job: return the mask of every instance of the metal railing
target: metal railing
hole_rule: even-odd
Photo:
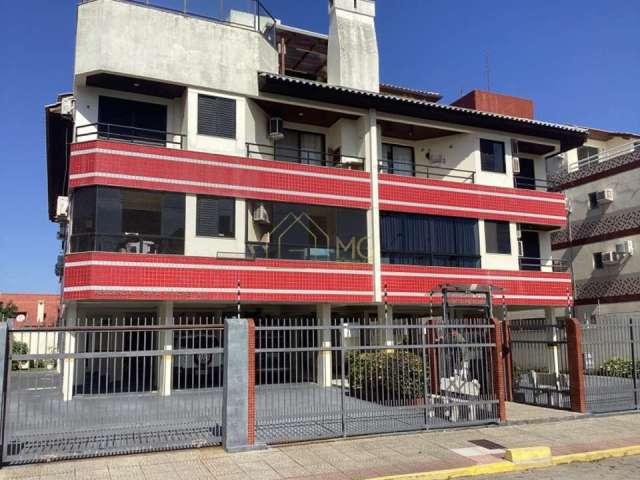
[[[222,435],[222,407],[224,350],[223,326],[210,319],[188,318],[169,319],[170,326],[152,316],[76,319],[77,326],[48,327],[8,329],[8,350],[10,354],[5,376],[3,461],[12,464],[213,445],[220,443]]]
[[[176,237],[169,237],[136,233],[108,234],[81,233],[71,235],[70,240],[70,252],[84,252],[91,251],[148,254],[171,254],[184,255],[184,238]]]
[[[533,257],[519,257],[519,266],[520,270],[541,271],[546,272],[563,273],[569,271],[569,264],[567,261],[560,259],[548,258],[548,259]]]
[[[277,23],[275,18],[263,4],[260,0],[135,0],[119,0],[126,2],[165,11],[222,23],[241,28],[249,29],[259,32],[276,49],[276,33]],[[94,0],[79,0],[79,4],[89,3]]]
[[[493,423],[498,421],[498,401],[494,388],[492,367],[495,357],[495,344],[492,340],[493,326],[482,320],[457,319],[452,325],[438,324],[427,319],[397,318],[390,324],[362,318],[335,317],[330,324],[320,324],[316,318],[266,318],[256,320],[256,433],[259,440],[268,443],[277,443],[344,436],[394,432]]]
[[[636,313],[625,314],[597,315],[595,324],[591,323],[582,325],[582,347],[584,359],[586,401],[588,411],[595,413],[623,411],[640,409],[640,314]]]
[[[640,141],[636,140],[613,148],[603,150],[594,155],[578,160],[577,167],[580,169],[604,162],[623,155],[636,151],[640,151]]]
[[[514,179],[514,188],[523,189],[533,190],[550,191],[557,187],[556,183],[550,180],[546,179],[541,179],[529,177],[524,177],[515,175],[513,181]]]
[[[183,149],[186,148],[186,140],[187,136],[184,134],[116,124],[104,123],[93,123],[76,127],[75,140],[78,142],[89,141],[98,139],[113,140],[124,142],[167,147]]]
[[[401,161],[397,160],[379,159],[379,169],[380,173],[386,173],[404,176],[423,178],[428,178],[467,183],[475,183],[475,171],[453,168],[416,164],[413,162]]]
[[[479,268],[481,259],[480,255],[464,255],[452,253],[451,254],[443,253],[427,253],[423,254],[409,253],[402,251],[396,251],[382,250],[382,263],[387,264],[412,265],[437,266],[459,267],[466,268]]]
[[[330,153],[325,151],[313,150],[289,147],[251,143],[246,142],[247,153],[247,157],[252,158],[265,159],[318,166],[322,166],[363,170],[365,159],[362,157],[347,155],[340,153]]]
[[[323,247],[315,247],[308,244],[277,243],[247,242],[245,258],[254,259],[276,259],[299,260],[366,263],[368,260],[367,251],[360,252],[356,249],[348,249],[341,251],[334,247],[325,248]]]

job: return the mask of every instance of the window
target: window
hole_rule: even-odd
[[[480,256],[477,220],[450,217],[397,213],[381,213],[381,246],[383,261],[392,264],[406,264],[480,268]]]
[[[196,235],[210,237],[234,237],[235,233],[235,199],[206,196],[197,196],[197,202],[196,225]]]
[[[582,146],[578,148],[577,153],[578,157],[578,161],[581,161],[589,158],[598,154],[599,153],[599,149],[595,147],[589,146]]]
[[[602,252],[595,252],[597,253],[593,253],[593,263],[594,269],[604,269],[604,266],[602,256]]]
[[[597,195],[597,192],[593,192],[588,194],[588,205],[590,210],[597,209],[599,206]]]
[[[381,163],[382,171],[386,173],[409,176],[415,176],[415,167],[414,150],[412,147],[382,143],[382,156]]]
[[[325,136],[320,134],[289,129],[283,129],[284,138],[276,143],[275,148],[274,159],[282,161],[315,165],[326,165],[325,146]]]
[[[142,143],[165,145],[167,140],[167,109],[166,105],[128,100],[100,95],[98,110],[98,130],[100,138],[120,140]]]
[[[366,211],[355,209],[276,202],[252,202],[250,210],[253,214],[249,220],[248,231],[248,249],[250,254],[258,258],[356,262],[368,262],[368,245]],[[255,216],[258,209],[267,211],[259,219]]]
[[[506,173],[505,148],[504,142],[493,141],[484,139],[480,139],[481,163],[481,167],[483,171],[486,171],[502,173]]]
[[[484,220],[485,228],[486,249],[487,253],[506,254],[511,254],[510,225],[508,222]]]
[[[72,195],[73,217],[73,230],[71,238],[71,252],[94,251],[140,253],[184,254],[184,240],[185,198],[184,194],[126,189],[99,186],[77,189]]]
[[[236,101],[233,99],[203,95],[198,95],[198,134],[234,139],[236,136]]]

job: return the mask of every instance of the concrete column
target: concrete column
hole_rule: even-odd
[[[386,309],[386,317],[385,314],[385,305],[380,303],[377,307],[378,319],[378,325],[391,326],[393,325],[393,310],[391,305],[388,305]],[[386,329],[381,329],[380,334],[378,341],[380,345],[390,346],[394,346],[394,334],[393,329],[389,328],[384,328]]]
[[[73,391],[75,375],[75,359],[71,358],[65,358],[62,362],[62,392],[64,401],[70,401],[73,396]],[[65,320],[64,325],[68,327],[76,326],[78,318],[77,305],[74,301],[66,305],[65,312]],[[76,333],[64,333],[64,344],[63,353],[68,354],[76,353]]]
[[[559,358],[559,347],[554,343],[558,341],[558,332],[556,328],[552,328],[549,333],[550,337],[549,340],[555,344],[552,348],[552,363],[550,366],[550,371],[555,374],[557,384],[559,377],[560,373]],[[556,324],[555,317],[555,308],[551,307],[545,307],[545,324],[549,326]]]
[[[567,347],[568,363],[570,382],[569,380],[570,390],[571,410],[580,413],[586,413],[587,409],[586,398],[583,351],[582,348],[582,329],[579,321],[575,319],[569,319],[566,324],[567,336]]]
[[[378,175],[379,170],[378,151],[378,134],[377,115],[375,109],[370,109],[368,116],[369,120],[366,150],[366,169],[370,172],[371,180],[371,200],[372,206],[368,213],[368,222],[369,224],[368,233],[370,237],[369,247],[369,259],[373,266],[374,282],[374,301],[378,302],[382,301],[381,257],[380,234],[379,188]]]
[[[172,369],[173,358],[172,354],[164,354],[161,358],[159,363],[158,388],[160,395],[165,396],[171,395],[172,386],[173,368]],[[158,325],[173,326],[174,322],[173,301],[163,301],[158,308]],[[159,340],[159,345],[160,349],[167,351],[173,350],[173,330],[160,331]]]
[[[318,341],[319,345],[323,350],[319,351],[317,362],[317,384],[323,387],[331,387],[332,381],[332,354],[331,331],[329,327],[331,326],[331,305],[327,304],[318,304],[316,309],[318,322],[318,325],[326,328],[318,331]]]

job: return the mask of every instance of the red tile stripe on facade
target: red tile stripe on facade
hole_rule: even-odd
[[[563,194],[528,190],[523,190],[443,181],[439,180],[402,177],[381,173],[379,192],[381,210],[478,218],[515,221],[546,225],[566,226],[565,198]],[[456,210],[448,208],[438,208],[438,206],[457,207],[463,209],[477,209],[481,211]]]
[[[278,201],[298,202],[360,208],[370,208],[370,188],[369,175],[364,172],[228,156],[145,146],[130,145],[104,141],[92,141],[72,145],[70,188],[98,184],[159,190],[230,196]],[[156,156],[170,156],[172,159],[160,158]],[[95,149],[106,150],[111,152],[95,151]]]

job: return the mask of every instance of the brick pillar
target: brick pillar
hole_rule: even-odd
[[[222,417],[223,429],[223,446],[227,452],[234,452],[250,450],[256,448],[255,418],[256,412],[255,389],[255,326],[252,320],[230,318],[225,320],[223,413]]]
[[[567,319],[566,328],[568,364],[569,369],[570,391],[571,410],[580,413],[587,413],[585,385],[584,362],[582,347],[582,334],[580,322],[576,319]]]
[[[504,357],[505,379],[505,397],[507,401],[513,401],[513,365],[512,348],[511,337],[510,322],[509,320],[505,320],[502,325],[503,329],[503,347]]]
[[[490,367],[493,373],[494,391],[498,401],[498,415],[500,422],[506,421],[505,381],[504,366],[503,336],[502,331],[502,325],[500,321],[492,318],[491,323],[493,324],[494,328],[491,333],[491,339],[492,343],[495,343],[493,359],[493,365]]]
[[[427,343],[430,347],[428,350],[428,356],[430,376],[430,394],[437,395],[439,391],[439,386],[438,349],[436,348],[437,338],[437,332],[434,327],[438,324],[436,319],[430,319],[428,323],[427,336]]]

